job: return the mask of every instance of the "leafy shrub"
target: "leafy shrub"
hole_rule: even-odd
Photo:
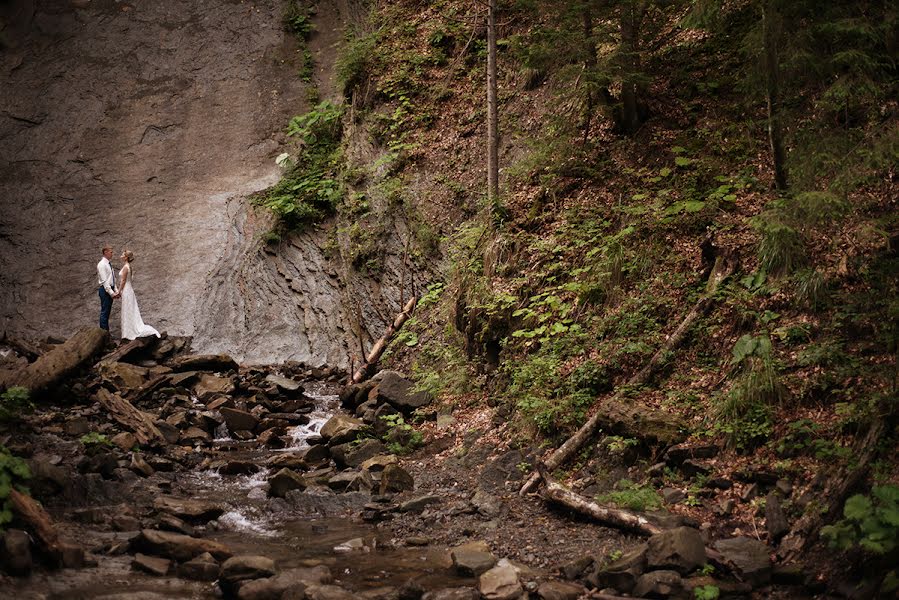
[[[763,213],[762,215],[753,219],[752,223],[761,236],[758,251],[761,268],[770,274],[785,274],[791,272],[806,262],[805,248],[799,232],[774,214],[770,213]]]
[[[398,455],[407,454],[419,447],[423,445],[423,437],[421,433],[405,422],[403,416],[398,414],[392,414],[379,417],[388,425],[388,431],[383,435],[383,440],[387,445],[389,451]]]
[[[844,505],[843,519],[832,525],[823,527],[821,533],[832,548],[846,550],[858,547],[865,551],[878,555],[888,554],[899,547],[899,487],[893,485],[873,486],[870,496],[858,494],[849,498]]]
[[[795,294],[798,301],[812,309],[818,309],[826,305],[827,301],[827,287],[823,274],[816,269],[810,269],[797,272],[794,279],[795,285]]]
[[[298,160],[275,186],[256,198],[255,202],[271,210],[289,227],[294,228],[318,221],[332,212],[343,195],[343,187],[338,178],[340,153],[339,146],[342,130],[343,106],[325,100],[307,113],[294,117],[288,125],[288,135],[301,137],[303,144]]]
[[[310,17],[310,9],[301,5],[298,0],[288,0],[283,18],[284,27],[290,33],[294,34],[299,39],[303,41],[307,41],[313,30],[313,26]]]
[[[30,395],[28,388],[17,386],[12,386],[0,395],[0,422],[10,421],[17,418],[22,414],[31,410],[33,406],[29,399]]]
[[[82,436],[79,440],[87,449],[94,449],[108,446],[112,446],[112,443],[106,435],[95,432],[91,432]]]
[[[350,32],[341,51],[337,57],[335,64],[335,72],[337,81],[346,96],[350,95],[355,88],[362,86],[371,73],[373,59],[378,42],[377,34],[361,35],[355,32]]]
[[[0,532],[4,525],[12,520],[12,509],[10,499],[10,493],[14,489],[27,494],[27,488],[23,485],[31,476],[30,470],[23,459],[13,456],[5,446],[0,445]]]

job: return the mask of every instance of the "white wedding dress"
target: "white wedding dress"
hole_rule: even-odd
[[[124,287],[120,290],[121,294],[121,322],[122,338],[130,340],[140,337],[145,337],[154,335],[160,337],[159,332],[152,327],[145,324],[144,323],[140,314],[137,301],[133,289],[130,265],[126,264],[121,270],[119,274],[119,281],[125,281]]]

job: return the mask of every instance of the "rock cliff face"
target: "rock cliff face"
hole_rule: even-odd
[[[245,3],[227,0],[199,3],[191,0],[91,1],[35,0],[0,3],[0,316],[0,330],[27,336],[66,336],[97,319],[98,304],[94,269],[104,243],[135,251],[134,283],[145,322],[174,334],[193,336],[196,351],[227,351],[243,362],[266,362],[292,359],[347,367],[350,349],[377,335],[399,305],[399,292],[387,283],[348,280],[321,252],[326,236],[321,230],[299,236],[266,253],[260,238],[271,224],[248,208],[247,196],[274,183],[280,174],[273,160],[286,142],[283,132],[290,117],[307,109],[304,86],[297,77],[301,52],[281,26],[283,2]],[[322,25],[312,41],[318,65],[331,65],[345,3],[327,3],[318,18]],[[381,281],[393,281],[389,264]],[[116,335],[118,312],[114,306],[112,319]]]

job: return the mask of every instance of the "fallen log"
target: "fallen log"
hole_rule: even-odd
[[[42,551],[60,566],[67,567],[84,567],[85,557],[84,549],[79,546],[61,539],[50,517],[37,501],[15,489],[10,489],[9,498],[12,509],[33,533],[38,545]]]
[[[165,443],[165,438],[149,417],[144,413],[136,408],[129,402],[101,387],[96,394],[97,401],[107,410],[110,417],[127,429],[133,432],[139,444],[144,445],[150,445],[156,443]]]
[[[132,352],[148,345],[152,341],[156,341],[155,337],[148,336],[146,337],[139,337],[120,346],[112,352],[102,357],[99,362],[104,363],[118,362],[119,361]]]
[[[180,357],[171,361],[169,366],[175,371],[179,372],[196,370],[219,371],[236,371],[240,368],[238,364],[230,355],[224,354],[219,354],[215,355],[189,355]]]
[[[108,340],[108,332],[100,328],[90,327],[79,331],[62,344],[55,347],[21,370],[0,375],[0,388],[8,388],[14,386],[23,386],[30,390],[32,397],[56,383],[75,370],[101,351]]]
[[[684,440],[675,423],[666,414],[626,404],[622,391],[618,391],[574,434],[549,456],[544,463],[549,472],[553,471],[575,454],[604,425],[632,436],[646,437],[640,429],[648,426],[656,432],[655,441],[669,446]],[[675,350],[682,343],[691,327],[713,304],[717,290],[721,283],[735,271],[736,263],[726,255],[718,257],[708,280],[705,292],[662,346],[639,372],[629,379],[626,386],[630,388],[647,384],[655,372],[665,361],[666,356]],[[540,475],[534,472],[519,491],[520,496],[529,493],[540,483]]]
[[[410,316],[416,303],[416,299],[413,295],[405,305],[402,312],[397,315],[394,321],[377,341],[369,353],[366,359],[353,376],[352,383],[359,383],[368,377],[370,368],[377,362],[396,333]]]
[[[545,475],[539,475],[545,484],[541,494],[546,500],[565,507],[587,516],[604,524],[636,533],[645,536],[650,536],[662,532],[663,528],[653,523],[640,514],[626,510],[601,506],[583,497]]]
[[[30,362],[34,361],[46,352],[46,348],[36,343],[31,342],[27,340],[10,337],[5,332],[1,340],[3,344],[14,349],[19,355],[24,357]]]

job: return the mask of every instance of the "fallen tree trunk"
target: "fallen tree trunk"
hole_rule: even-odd
[[[122,345],[112,352],[104,356],[100,360],[101,363],[106,363],[117,362],[132,352],[148,345],[152,339],[154,342],[157,338],[148,336],[149,337],[139,337],[129,342]]]
[[[544,488],[541,494],[546,500],[568,508],[598,521],[603,524],[637,533],[644,536],[649,536],[662,532],[663,528],[651,522],[645,517],[636,513],[626,510],[601,506],[575,493],[547,476],[538,474],[544,482]]]
[[[48,514],[34,499],[12,488],[9,494],[9,498],[13,510],[29,527],[39,542],[42,549],[55,557],[61,556],[63,548],[56,530]]]
[[[620,390],[614,394],[583,426],[548,457],[544,462],[547,469],[553,471],[575,454],[597,431],[603,425],[637,437],[654,437],[655,441],[670,445],[684,440],[677,426],[666,414],[627,405]],[[721,283],[734,272],[736,263],[725,255],[718,257],[707,283],[705,292],[662,346],[641,370],[627,382],[627,387],[641,386],[647,383],[655,372],[665,361],[667,355],[675,350],[682,343],[693,324],[711,307],[717,290]],[[518,491],[520,495],[530,493],[542,478],[535,472]],[[644,434],[641,429],[656,432],[654,436]]]
[[[857,459],[853,469],[840,469],[830,478],[822,491],[815,496],[824,500],[826,504],[820,511],[807,511],[797,522],[781,542],[777,555],[785,562],[791,562],[796,560],[814,543],[818,540],[818,534],[822,526],[835,520],[841,516],[844,504],[849,495],[853,492],[866,476],[871,462],[877,454],[881,437],[887,430],[887,418],[878,418],[868,431],[866,435],[857,445],[853,454]]]
[[[23,369],[15,372],[5,374],[0,381],[0,388],[8,388],[14,386],[22,386],[28,388],[33,396],[50,387],[75,370],[102,350],[108,339],[108,332],[100,328],[90,327],[80,330],[64,343],[54,348]]]
[[[158,442],[165,443],[165,438],[150,418],[146,414],[134,407],[131,403],[117,395],[101,388],[96,394],[96,398],[107,411],[110,417],[127,429],[133,432],[139,444],[146,445]]]
[[[410,317],[416,303],[416,299],[413,295],[405,305],[401,313],[397,315],[394,321],[377,341],[369,353],[365,361],[359,368],[353,376],[352,383],[359,383],[368,377],[370,368],[377,362],[389,343],[405,322]]]

